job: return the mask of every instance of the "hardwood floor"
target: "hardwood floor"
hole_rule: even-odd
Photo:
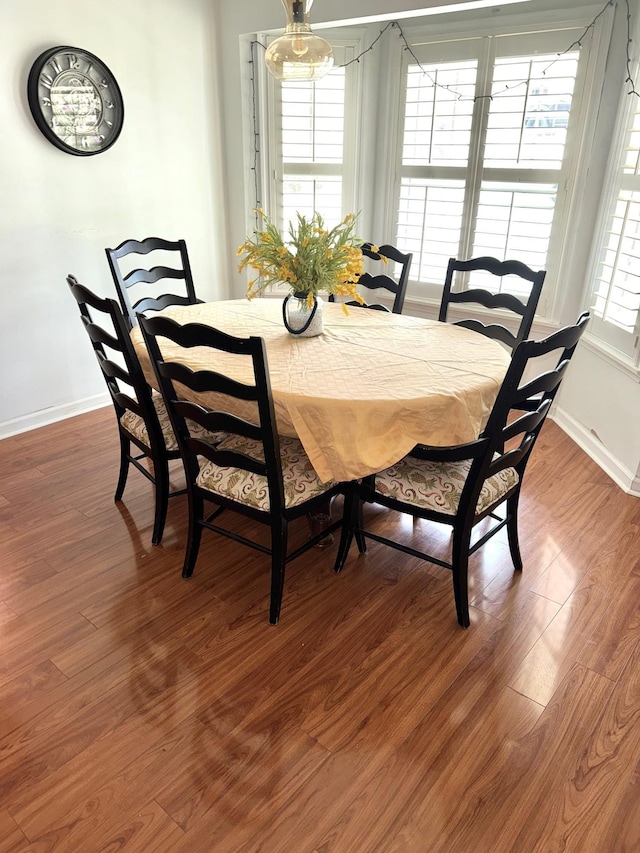
[[[640,501],[627,496],[550,421],[546,424],[530,464],[521,502],[522,576],[514,575],[502,533],[472,559],[470,630],[458,628],[449,573],[371,542],[364,558],[353,548],[342,575],[331,572],[336,548],[310,553],[289,565],[279,626],[268,625],[269,558],[234,543],[206,534],[193,579],[180,578],[187,498],[172,499],[163,545],[150,546],[154,502],[150,484],[132,471],[122,505],[112,502],[117,474],[117,436],[110,408],[0,441],[0,851],[251,853],[428,853],[432,851],[624,853],[640,849]],[[447,549],[448,533],[370,505],[365,509],[372,525]],[[292,538],[307,535],[303,521]]]

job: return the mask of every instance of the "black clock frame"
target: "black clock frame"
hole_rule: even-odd
[[[114,75],[102,60],[87,50],[70,46],[55,46],[46,50],[34,61],[29,73],[27,91],[29,107],[37,126],[49,142],[62,151],[77,156],[91,156],[108,150],[117,140],[121,132],[124,120],[124,105],[121,91]],[[110,93],[115,103],[114,110],[114,124],[109,138],[103,146],[90,150],[80,149],[68,144],[53,131],[44,113],[39,89],[42,75],[47,65],[56,55],[62,53],[67,53],[88,61],[91,65],[99,69],[107,84]]]

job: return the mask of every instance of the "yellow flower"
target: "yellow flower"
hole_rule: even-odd
[[[278,274],[279,278],[283,281],[292,281],[294,277],[292,271],[285,266],[283,266],[278,269]]]
[[[356,283],[361,272],[363,264],[360,246],[363,240],[354,234],[355,214],[349,214],[337,225],[332,228],[327,228],[321,215],[315,212],[310,218],[297,213],[295,222],[290,223],[286,233],[281,232],[262,209],[255,209],[262,218],[261,225],[238,249],[240,272],[248,266],[256,270],[259,277],[247,286],[252,297],[273,285],[283,282],[288,283],[293,291],[303,291],[309,303],[313,303],[313,296],[319,292],[339,293],[357,299]]]

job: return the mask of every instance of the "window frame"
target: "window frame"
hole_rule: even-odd
[[[590,345],[640,381],[640,309],[637,310],[634,332],[626,332],[607,320],[597,315],[593,307],[598,285],[598,276],[616,205],[626,184],[635,185],[632,191],[640,191],[640,174],[629,176],[624,174],[622,163],[626,152],[626,145],[631,123],[640,108],[637,100],[639,96],[629,93],[629,83],[625,80],[622,87],[604,181],[604,188],[589,261],[584,301],[585,309],[590,310],[592,316],[586,339]],[[640,72],[640,54],[631,60],[630,77],[637,82]],[[630,44],[635,45],[640,34],[640,25]]]

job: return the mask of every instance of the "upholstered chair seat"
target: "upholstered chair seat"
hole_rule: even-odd
[[[152,395],[152,401],[157,414],[167,451],[178,451],[178,444],[170,422],[170,418],[161,395],[154,391]],[[128,409],[124,413],[120,419],[121,426],[146,446],[150,446],[148,434],[144,420],[134,412]],[[196,424],[192,424],[192,434],[204,438],[211,443],[220,443],[226,436],[224,432],[211,433]]]
[[[270,511],[270,506],[267,477],[237,467],[221,467],[210,460],[201,465],[197,481],[199,487],[229,499],[246,503],[265,512]],[[338,485],[334,482],[324,483],[320,481],[300,441],[294,438],[280,437],[279,441],[284,490],[285,508],[292,508],[323,494]],[[261,443],[240,435],[232,435],[218,445],[220,450],[233,450],[264,461],[264,455]]]
[[[471,465],[471,459],[455,462],[439,462],[407,456],[392,466],[376,475],[375,484],[376,492],[406,504],[453,516],[457,513],[462,493]],[[519,476],[515,468],[509,467],[499,471],[484,481],[476,506],[476,514],[480,514],[499,502],[519,482]]]

